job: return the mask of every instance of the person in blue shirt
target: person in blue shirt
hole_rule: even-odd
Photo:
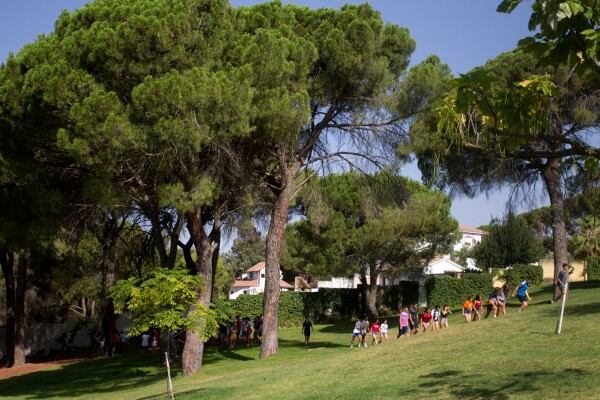
[[[513,297],[516,295],[519,300],[521,304],[520,308],[520,312],[526,309],[531,298],[528,293],[528,289],[530,284],[531,279],[528,277],[520,283],[513,294]]]

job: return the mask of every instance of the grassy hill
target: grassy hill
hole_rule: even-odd
[[[465,324],[458,312],[452,316],[449,329],[405,339],[397,340],[366,349],[348,348],[352,324],[317,325],[309,349],[304,348],[300,328],[281,330],[281,353],[266,360],[257,360],[258,348],[241,348],[232,352],[209,351],[202,372],[192,377],[176,377],[173,381],[177,399],[395,399],[400,398],[423,399],[600,399],[600,387],[596,380],[600,375],[600,283],[574,284],[565,315],[563,335],[554,335],[558,306],[548,304],[550,289],[533,292],[533,303],[525,313],[517,313],[517,304],[512,302],[506,317]],[[165,370],[154,359],[138,355],[128,355],[108,359],[96,360],[0,381],[0,399],[48,399],[53,398],[130,399],[145,400],[166,398]],[[390,321],[393,327],[391,336],[395,337],[397,321]]]

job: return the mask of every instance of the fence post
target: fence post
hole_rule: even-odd
[[[165,356],[167,371],[168,377],[167,386],[168,400],[174,400],[174,396],[171,378],[170,370],[169,357],[168,352],[165,352]]]
[[[557,335],[561,333],[563,320],[564,311],[566,300],[566,299],[568,292],[568,281],[565,286],[564,291],[562,295],[560,311],[559,318],[557,323],[556,332]]]

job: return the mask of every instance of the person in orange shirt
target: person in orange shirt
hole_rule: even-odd
[[[470,322],[472,318],[473,306],[473,302],[471,301],[471,297],[469,296],[465,302],[463,304],[463,315],[465,319],[466,322]]]

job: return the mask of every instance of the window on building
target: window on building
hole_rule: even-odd
[[[263,273],[261,273],[261,278],[264,278],[265,276],[265,274]]]

